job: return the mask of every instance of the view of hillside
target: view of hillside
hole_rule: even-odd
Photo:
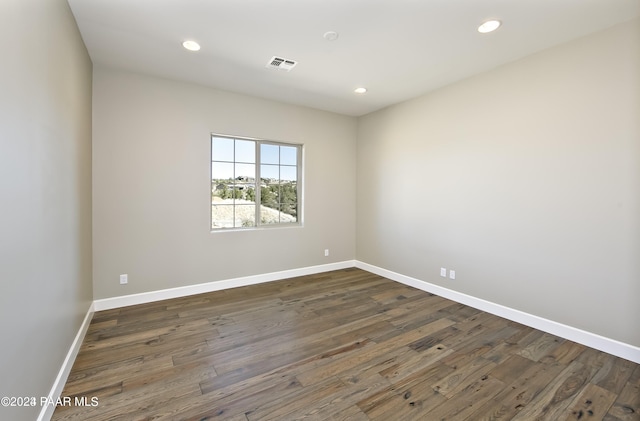
[[[234,179],[212,179],[212,228],[237,227],[246,227],[255,226],[256,184],[254,179],[247,177],[238,177]],[[260,224],[289,223],[297,222],[297,183],[293,181],[281,181],[262,178],[260,185]]]

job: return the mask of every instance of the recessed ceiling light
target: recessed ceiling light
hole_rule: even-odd
[[[354,89],[354,93],[359,94],[363,94],[367,92],[367,88],[361,87],[357,87],[359,88]]]
[[[201,47],[200,46],[197,42],[189,40],[185,41],[182,44],[184,48],[191,51],[199,51]]]
[[[487,33],[492,32],[499,28],[501,26],[501,22],[498,20],[490,20],[485,22],[478,27],[478,32],[483,33]]]

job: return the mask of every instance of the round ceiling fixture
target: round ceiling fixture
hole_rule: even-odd
[[[363,87],[359,87],[355,89],[354,88],[354,93],[359,94],[363,94],[367,92],[367,88]]]
[[[498,20],[488,20],[480,25],[478,28],[478,32],[483,33],[489,33],[494,31],[500,27],[502,23]]]
[[[183,47],[188,50],[193,51],[199,51],[201,47],[200,46],[197,42],[191,40],[187,40],[182,43]]]
[[[333,31],[328,31],[323,34],[323,38],[324,38],[328,41],[332,41],[336,40],[339,36],[339,35],[337,32]]]

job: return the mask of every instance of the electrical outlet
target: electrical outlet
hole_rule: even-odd
[[[324,254],[325,257],[329,256],[329,249],[325,249]]]
[[[121,274],[120,277],[120,284],[123,285],[128,283],[128,274]]]
[[[450,270],[449,274],[449,278],[453,280],[457,279],[456,278],[456,274],[455,270]]]
[[[447,275],[447,269],[445,268],[440,268],[440,276],[442,277],[446,277]]]

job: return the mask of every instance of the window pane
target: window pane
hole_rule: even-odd
[[[237,140],[236,139],[235,144],[236,151],[235,160],[237,162],[251,163],[255,163],[255,141]]]
[[[232,162],[234,159],[234,140],[226,138],[212,137],[212,160],[221,161],[225,161]]]
[[[239,181],[244,181],[246,182],[250,180],[253,182],[255,181],[255,164],[235,164],[235,177],[237,185]]]
[[[234,227],[234,205],[212,205],[212,229],[221,228],[230,228]]]
[[[279,146],[277,145],[265,144],[261,144],[261,163],[266,164],[279,164]]]
[[[280,169],[280,180],[283,181],[296,181],[297,179],[297,167],[287,166],[281,166]]]
[[[260,175],[262,179],[278,181],[280,177],[279,172],[280,167],[276,165],[261,165],[261,175]]]
[[[280,146],[280,165],[297,165],[297,147],[285,146]]]
[[[234,176],[234,167],[233,163],[219,162],[212,162],[212,180],[233,180]]]

